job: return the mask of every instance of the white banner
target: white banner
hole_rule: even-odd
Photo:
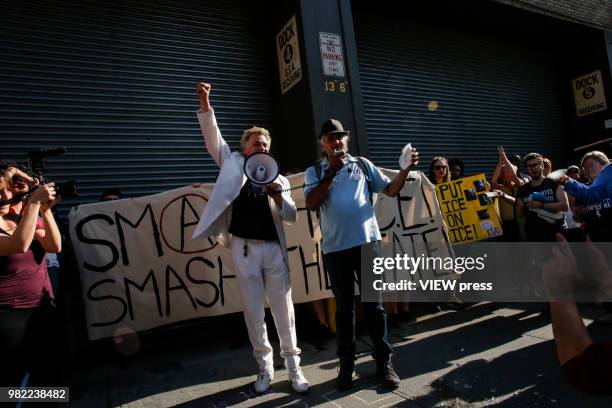
[[[190,239],[214,184],[205,184],[200,188],[185,187],[154,195],[144,197],[82,205],[72,209],[69,216],[71,237],[79,265],[89,338],[93,340],[111,336],[128,328],[137,332],[184,320],[241,311],[241,307],[229,250],[209,239],[195,241]],[[448,242],[447,236],[433,186],[421,173],[412,172],[399,197],[391,198],[381,195],[375,203],[375,209],[383,239],[408,244],[412,242]],[[296,304],[332,296],[329,280],[323,270],[320,249],[320,233],[316,214],[305,209],[303,189],[296,189],[292,196],[298,208],[298,220],[294,225],[286,226],[287,240],[292,280],[293,299]],[[304,173],[288,177],[292,186],[303,185]],[[392,178],[396,172],[385,170]]]

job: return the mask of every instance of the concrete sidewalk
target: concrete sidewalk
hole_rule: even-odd
[[[248,342],[233,350],[220,338],[203,346],[185,346],[180,339],[157,346],[122,367],[112,364],[103,364],[74,370],[69,381],[71,392],[71,406],[89,408],[114,406],[137,407],[213,407],[234,406],[238,407],[269,406],[383,407],[390,406],[421,407],[443,406],[448,407],[612,407],[612,399],[591,397],[576,391],[566,384],[556,359],[551,327],[541,305],[519,305],[482,303],[457,312],[451,311],[420,315],[417,323],[405,324],[391,330],[390,339],[395,348],[394,365],[403,382],[397,390],[390,392],[379,387],[375,375],[375,365],[370,355],[371,347],[367,336],[360,336],[358,343],[357,378],[353,391],[340,393],[335,390],[337,367],[334,342],[330,341],[324,349],[300,340],[303,368],[310,385],[310,392],[302,396],[293,392],[287,380],[287,373],[279,361],[272,387],[265,395],[257,396],[251,387],[257,370]],[[596,338],[612,338],[612,326],[592,324],[589,329]],[[582,314],[592,317],[602,314],[601,310],[586,308]]]

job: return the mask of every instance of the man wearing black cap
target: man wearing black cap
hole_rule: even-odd
[[[340,364],[337,386],[339,390],[347,390],[352,387],[355,353],[355,324],[354,279],[356,272],[359,282],[361,278],[361,247],[370,246],[376,253],[381,237],[370,198],[373,193],[382,193],[392,197],[397,195],[404,185],[409,172],[418,163],[418,154],[414,148],[410,153],[409,163],[392,181],[367,159],[348,155],[348,133],[338,120],[330,119],[324,123],[319,136],[322,150],[326,157],[318,166],[309,167],[306,172],[306,207],[312,211],[319,210],[322,235],[322,250],[325,264],[331,280],[332,290],[336,299],[337,344]],[[378,302],[364,302],[363,305],[375,350],[374,354],[377,364],[377,374],[386,388],[398,388],[400,380],[391,363],[392,348],[387,340],[386,316],[380,298]]]

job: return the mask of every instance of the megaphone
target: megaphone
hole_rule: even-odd
[[[267,153],[261,152],[251,154],[245,161],[243,171],[247,178],[252,184],[261,186],[266,185],[274,181],[279,176],[279,164],[273,156]]]

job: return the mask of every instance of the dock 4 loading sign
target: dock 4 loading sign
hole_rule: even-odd
[[[285,25],[281,31],[276,34],[276,45],[280,78],[281,93],[284,94],[302,79],[299,44],[298,42],[296,16],[294,15]]]
[[[578,77],[571,80],[574,96],[576,108],[576,113],[578,117],[587,115],[607,109],[601,70],[598,70],[583,76]]]

